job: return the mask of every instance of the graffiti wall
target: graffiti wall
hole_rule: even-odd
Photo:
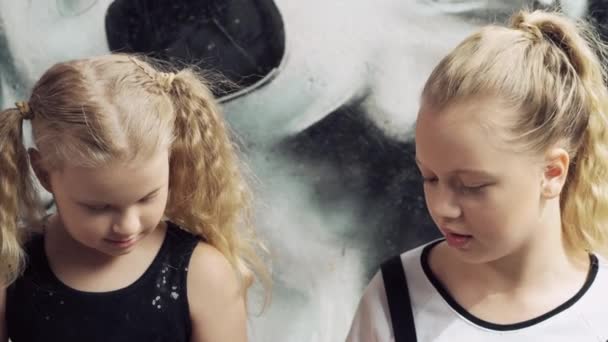
[[[271,248],[274,287],[272,304],[263,315],[251,319],[252,341],[331,342],[344,340],[362,290],[383,259],[440,236],[427,215],[413,154],[412,132],[421,86],[436,62],[456,43],[480,25],[505,18],[516,8],[559,6],[571,16],[592,18],[601,29],[606,20],[608,1],[496,0],[155,0],[0,0],[0,102],[3,108],[22,98],[44,70],[57,61],[117,51],[143,53],[177,63],[191,63],[220,72],[239,87],[218,87],[215,92],[223,104],[226,117],[241,140],[249,165],[256,176],[258,230]]]

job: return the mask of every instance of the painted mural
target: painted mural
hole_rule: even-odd
[[[257,216],[260,235],[270,245],[274,285],[273,301],[265,313],[251,318],[251,341],[328,342],[343,341],[363,289],[382,260],[440,236],[426,212],[420,179],[415,168],[412,139],[414,119],[423,82],[442,55],[478,26],[505,18],[517,8],[559,6],[569,15],[591,19],[608,35],[608,1],[496,0],[135,0],[0,0],[0,103],[4,108],[27,95],[27,91],[46,68],[58,61],[116,51],[144,53],[174,63],[188,63],[219,72],[230,82],[219,84],[215,92],[222,103],[226,117],[239,138],[248,163],[256,178]]]

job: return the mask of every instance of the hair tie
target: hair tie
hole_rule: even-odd
[[[159,84],[165,91],[169,91],[172,87],[172,84],[176,76],[175,73],[169,72],[171,73],[159,72],[158,72],[155,79]]]
[[[153,80],[157,82],[161,87],[165,91],[169,91],[176,76],[175,73],[156,72],[152,67],[146,66],[142,61],[132,56],[127,57],[140,69]]]
[[[28,103],[24,101],[19,101],[15,103],[16,108],[18,109],[21,115],[23,120],[32,120],[34,117],[34,113],[32,112]]]
[[[519,29],[531,35],[536,42],[541,41],[544,37],[544,36],[542,32],[538,26],[525,22],[523,22],[518,25]]]

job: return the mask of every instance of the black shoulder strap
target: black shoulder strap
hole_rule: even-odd
[[[391,317],[395,342],[417,342],[414,320],[406,277],[400,255],[397,255],[382,264],[381,269]]]

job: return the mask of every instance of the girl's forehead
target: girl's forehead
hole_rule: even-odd
[[[162,180],[168,177],[168,153],[161,153],[149,159],[130,162],[120,162],[112,163],[96,168],[77,166],[66,164],[58,174],[60,183],[71,192],[78,194],[83,193],[91,193],[108,194],[121,192],[124,190],[131,191],[141,189],[145,189],[156,186],[164,182]]]
[[[444,135],[457,135],[461,134],[472,135],[478,135],[490,142],[503,143],[508,140],[508,133],[514,126],[520,116],[519,111],[506,105],[505,102],[496,97],[483,97],[473,99],[454,101],[438,109],[428,104],[421,106],[416,123],[416,135],[421,134],[428,134],[433,132]]]
[[[471,97],[451,100],[439,107],[435,106],[432,100],[426,99],[423,103],[420,110],[420,114],[432,114],[448,120],[458,120],[462,119],[467,120],[474,118],[478,120],[487,119],[494,119],[511,116],[517,114],[517,110],[504,99],[499,96],[493,95],[481,95],[477,97]]]
[[[496,116],[508,115],[512,113],[500,113],[500,109],[485,105],[464,103],[446,107],[440,112],[424,109],[420,111],[416,125],[415,142],[417,159],[425,166],[440,165],[442,169],[463,168],[491,168],[498,164],[502,164],[507,160],[511,160],[521,155],[514,149],[509,147],[506,141],[506,129],[496,122]]]

